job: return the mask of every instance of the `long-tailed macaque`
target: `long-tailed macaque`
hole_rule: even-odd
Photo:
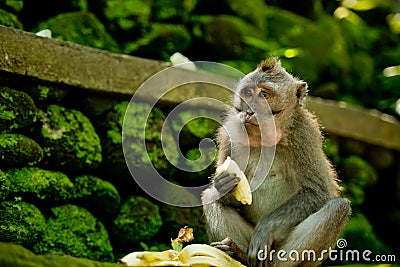
[[[219,148],[217,165],[221,165],[228,156],[238,163],[255,191],[252,192],[253,201],[251,205],[243,205],[232,196],[231,192],[236,186],[239,180],[234,173],[226,173],[216,174],[212,181],[212,185],[203,192],[202,199],[211,244],[230,253],[235,250],[234,257],[251,266],[317,266],[328,257],[329,248],[334,248],[338,237],[349,219],[351,212],[350,202],[344,198],[340,198],[341,189],[338,184],[337,175],[323,152],[322,143],[323,139],[319,125],[313,115],[302,106],[307,92],[307,84],[285,71],[277,57],[263,60],[256,69],[240,80],[233,101],[233,106],[227,115],[217,137]]]

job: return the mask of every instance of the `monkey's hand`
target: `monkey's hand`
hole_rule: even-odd
[[[214,178],[213,179],[213,185],[219,193],[222,197],[223,196],[227,194],[233,190],[237,185],[239,183],[240,179],[235,173],[226,172],[222,172],[217,174],[216,174]]]
[[[255,231],[251,240],[250,245],[248,251],[248,257],[250,266],[261,266],[266,267],[275,266],[274,263],[273,251],[282,242],[281,237],[286,236],[285,231],[280,231],[279,229],[269,228],[267,223],[262,227],[256,227]]]

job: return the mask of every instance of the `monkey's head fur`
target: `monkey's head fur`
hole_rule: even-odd
[[[307,83],[296,78],[287,72],[282,66],[278,58],[273,57],[262,61],[253,72],[250,73],[240,80],[233,101],[234,112],[238,114],[242,114],[243,122],[250,137],[261,136],[261,130],[268,131],[271,126],[261,127],[262,122],[271,119],[271,115],[275,120],[275,131],[276,139],[273,144],[277,144],[280,141],[285,130],[288,125],[293,114],[297,109],[301,109],[304,99],[307,94]]]

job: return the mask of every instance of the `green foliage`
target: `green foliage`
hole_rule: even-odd
[[[36,27],[35,31],[38,31],[46,29],[51,29],[53,38],[74,42],[79,44],[112,51],[115,52],[119,52],[119,46],[115,41],[108,33],[101,22],[91,13],[78,11],[78,12],[63,13],[44,22],[42,22]]]
[[[4,172],[0,170],[0,202],[6,199],[10,192],[10,189],[11,183],[8,177]]]
[[[29,248],[31,248],[40,240],[45,229],[45,218],[35,206],[29,203],[23,202],[19,200],[13,201],[5,201],[0,203],[0,241],[9,242],[23,245]]]
[[[391,252],[386,245],[378,238],[373,230],[372,226],[366,217],[362,213],[358,212],[353,215],[353,216],[343,232],[342,237],[346,239],[348,246],[346,246],[346,250],[353,250],[355,249],[359,251],[370,250],[376,255],[381,254],[387,254]]]
[[[23,0],[1,0],[0,3],[0,8],[3,8],[17,14],[18,13],[20,12],[24,5]]]
[[[74,178],[74,185],[75,193],[74,200],[78,205],[86,208],[94,214],[98,214],[104,217],[108,215],[116,213],[118,209],[120,202],[120,196],[118,192],[114,186],[109,182],[105,181],[93,176],[88,175],[85,175]]]
[[[103,224],[85,209],[69,204],[62,206],[52,208],[52,214],[47,222],[42,241],[34,245],[34,253],[45,254],[68,255],[78,257],[83,257],[94,260],[113,261],[114,258],[111,245],[109,241],[108,234]]]
[[[191,42],[191,36],[185,26],[181,25],[168,24],[160,23],[154,23],[151,27],[148,33],[147,33],[141,38],[133,42],[126,43],[124,49],[123,48],[124,53],[134,55],[139,54],[142,56],[152,58],[163,58],[168,61],[170,55],[177,51],[184,52],[187,48]]]
[[[130,196],[122,206],[118,215],[114,220],[112,230],[114,236],[119,243],[132,247],[135,243],[148,241],[158,233],[162,225],[162,220],[160,215],[158,206],[143,197],[137,196]]]
[[[11,193],[15,196],[23,196],[25,198],[35,202],[41,202],[45,201],[48,205],[54,204],[63,203],[70,199],[73,192],[73,185],[66,175],[60,172],[56,172],[45,170],[35,167],[23,167],[25,168],[10,170],[7,174],[11,182]]]
[[[57,168],[64,171],[70,172],[82,170],[89,170],[98,167],[102,160],[100,140],[93,126],[87,117],[84,116],[80,111],[69,109],[55,105],[48,105],[44,111],[40,111],[41,128],[38,140],[44,151],[44,163],[51,168]]]
[[[6,11],[2,9],[0,9],[0,25],[4,25],[4,26],[16,28],[21,29],[23,28],[22,24],[15,15]]]
[[[36,164],[42,160],[43,156],[43,152],[41,147],[33,140],[23,135],[19,134],[0,134],[0,166],[8,168],[14,167],[13,168],[21,166],[31,166]]]
[[[180,22],[184,22],[188,20],[191,13],[199,0],[154,0],[152,7],[152,13],[154,17],[154,20],[159,21],[168,21],[173,22],[175,21]]]
[[[357,156],[349,156],[343,160],[341,164],[342,176],[345,181],[358,185],[361,187],[371,186],[375,184],[377,180],[377,174],[373,167],[367,162],[361,158]]]
[[[261,50],[256,47],[251,47],[246,44],[246,40],[250,38],[266,40],[265,36],[254,26],[248,23],[242,19],[234,16],[224,15],[215,16],[203,15],[198,16],[193,16],[191,22],[193,25],[192,31],[195,38],[194,47],[194,53],[198,53],[200,51],[207,51],[207,58],[219,60],[238,59],[242,60],[248,58],[259,61]]]
[[[29,95],[25,93],[0,86],[0,118],[1,122],[0,127],[0,133],[5,132],[12,132],[20,129],[30,125],[36,121],[36,109],[33,101]]]

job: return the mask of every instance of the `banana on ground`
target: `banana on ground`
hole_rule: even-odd
[[[168,250],[160,252],[153,252],[147,251],[130,253],[120,260],[121,262],[127,266],[131,267],[160,266],[194,267],[209,267],[213,266],[218,267],[224,267],[228,266],[235,267],[246,267],[239,262],[229,256],[229,255],[222,251],[209,245],[203,244],[192,244],[183,248],[182,252],[178,252],[173,250]]]

